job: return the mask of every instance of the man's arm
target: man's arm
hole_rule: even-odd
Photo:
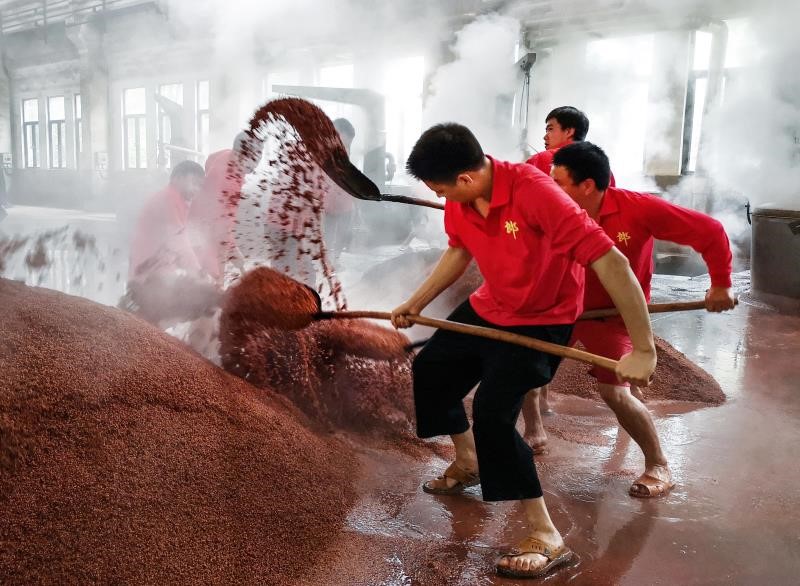
[[[720,312],[731,309],[736,305],[731,285],[732,255],[728,238],[723,226],[719,221],[703,213],[676,205],[655,196],[643,194],[641,202],[643,214],[649,229],[655,238],[689,246],[702,255],[711,277],[711,286],[705,297],[706,310],[713,312]]]
[[[590,265],[609,294],[623,319],[633,344],[633,351],[620,359],[616,373],[622,379],[640,386],[647,386],[656,364],[656,356],[650,321],[645,298],[641,288],[625,256],[617,248],[612,248]]]
[[[392,312],[392,323],[397,328],[411,327],[412,323],[405,319],[405,315],[418,314],[443,291],[458,279],[464,272],[472,259],[472,255],[465,249],[450,246],[443,254],[433,272],[412,295],[407,301],[396,308]]]

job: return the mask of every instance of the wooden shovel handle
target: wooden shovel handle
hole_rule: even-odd
[[[432,201],[416,198],[405,196],[401,196],[389,194],[381,194],[380,201],[397,202],[443,210],[445,205]]]
[[[698,300],[696,301],[659,303],[657,304],[648,304],[648,313],[656,313],[705,309],[705,300]],[[578,317],[579,320],[596,319],[620,315],[616,308],[603,309],[591,310],[585,312]],[[738,298],[733,302],[738,305]]]
[[[617,361],[572,348],[501,330],[415,315],[406,315],[406,319],[413,323],[445,330],[492,339],[503,342],[515,344],[565,358],[572,359],[603,368],[614,372],[617,365]],[[367,311],[341,311],[337,312],[320,312],[314,319],[355,319],[362,318],[386,320],[391,320],[391,314],[387,312]]]

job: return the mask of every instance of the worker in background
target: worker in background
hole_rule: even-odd
[[[342,251],[348,248],[352,240],[354,212],[354,197],[343,190],[331,180],[328,180],[324,204],[323,231],[326,247],[335,266]],[[352,144],[355,137],[355,130],[350,121],[344,118],[336,118],[333,123],[349,156]]]
[[[545,118],[545,134],[543,139],[546,150],[536,153],[525,162],[534,166],[550,176],[554,154],[561,148],[569,144],[585,140],[588,133],[590,122],[585,113],[572,106],[563,106],[553,109]],[[612,173],[609,185],[615,186],[615,181]]]
[[[224,277],[226,263],[230,262],[242,269],[244,258],[236,243],[235,231],[237,211],[242,194],[242,187],[247,175],[253,172],[260,161],[263,147],[262,142],[241,131],[236,137],[232,149],[226,149],[210,154],[206,162],[205,169],[206,175],[202,190],[191,206],[189,217],[190,228],[197,255],[203,267],[212,277],[221,282]]]
[[[451,321],[493,327],[559,344],[567,342],[582,307],[582,265],[590,265],[611,294],[631,332],[635,350],[620,360],[616,374],[624,379],[645,385],[654,369],[656,357],[644,296],[623,255],[615,249],[612,240],[547,176],[523,163],[508,163],[486,156],[470,130],[458,124],[440,124],[425,131],[413,148],[407,163],[408,172],[446,200],[444,226],[450,241],[436,268],[411,297],[391,313],[394,327],[410,327],[407,316],[417,314],[460,277],[474,257],[485,283],[448,317]],[[423,491],[439,495],[455,495],[480,482],[484,501],[521,501],[530,534],[497,563],[497,572],[517,577],[538,577],[569,561],[572,554],[548,514],[531,451],[515,428],[525,393],[553,378],[561,358],[520,346],[439,330],[420,351],[413,364],[413,386],[418,437],[450,436],[455,446],[455,460],[439,477],[423,483]],[[472,429],[464,411],[463,398],[479,383],[474,399]]]
[[[204,169],[197,163],[190,161],[183,161],[174,167],[171,173],[169,184],[163,189],[147,199],[138,217],[134,230],[130,249],[129,266],[129,280],[142,280],[155,271],[184,271],[190,273],[201,273],[201,266],[189,237],[188,224],[190,205],[202,188],[205,177]]]
[[[655,238],[690,246],[701,254],[708,267],[712,284],[705,297],[707,311],[719,312],[734,308],[735,300],[731,288],[732,255],[725,230],[718,221],[702,213],[675,205],[651,194],[633,192],[609,186],[610,170],[608,158],[600,147],[588,142],[576,142],[563,147],[554,155],[552,173],[555,181],[604,231],[626,257],[648,302],[653,271],[653,247]],[[597,381],[598,393],[615,414],[619,423],[641,448],[645,459],[645,470],[630,488],[631,496],[646,498],[666,495],[674,485],[666,456],[663,451],[650,413],[638,398],[640,391],[605,369],[594,368],[589,372]],[[601,320],[581,320],[576,323],[569,345],[581,342],[589,352],[617,360],[631,351],[632,341],[621,318],[614,317]],[[527,396],[523,412],[526,425],[526,436],[535,449],[541,450],[547,441],[536,399],[537,390]],[[584,310],[609,308],[614,305],[606,283],[601,282],[591,271],[587,271],[584,298]]]
[[[562,106],[554,109],[548,113],[545,119],[545,134],[543,138],[545,150],[535,154],[525,161],[550,176],[554,154],[563,146],[585,140],[591,123],[584,112],[572,106]],[[552,410],[549,404],[547,387],[543,387],[532,400],[536,402],[542,414],[551,414]],[[526,438],[530,441],[535,451],[541,454],[544,449],[539,437],[532,437],[526,431]],[[615,186],[615,180],[612,172],[609,185]]]

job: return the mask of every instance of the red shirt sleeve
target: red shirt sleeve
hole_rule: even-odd
[[[712,285],[719,287],[731,287],[732,255],[728,237],[721,223],[706,214],[670,203],[659,197],[648,194],[639,194],[641,199],[637,203],[637,209],[648,228],[655,238],[689,246],[701,254],[708,268]]]
[[[552,254],[564,254],[584,266],[588,266],[609,251],[613,246],[613,242],[599,225],[594,221],[548,177],[536,175],[530,175],[521,179],[522,183],[521,188],[530,193],[530,205],[526,207],[529,213],[528,221],[534,226],[538,225],[545,234],[549,236],[552,244]]]
[[[444,225],[445,231],[448,237],[448,246],[458,248],[465,248],[465,245],[458,234],[456,229],[454,215],[460,213],[460,210],[455,209],[459,204],[450,201],[446,201],[444,215]]]

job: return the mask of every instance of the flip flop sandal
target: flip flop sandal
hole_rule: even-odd
[[[427,493],[439,495],[454,495],[462,493],[465,489],[476,485],[480,483],[479,474],[468,472],[463,469],[454,462],[448,466],[443,474],[435,479],[441,481],[449,478],[456,480],[456,484],[451,487],[444,486],[440,487],[432,485],[432,481],[425,482],[422,486],[423,491]]]
[[[667,495],[676,484],[670,481],[665,481],[647,474],[642,474],[631,486],[629,492],[630,496],[637,498],[657,498]],[[647,492],[646,494],[639,490],[635,490],[636,487],[643,487]]]
[[[573,553],[565,544],[555,550],[539,539],[532,537],[527,537],[518,546],[514,548],[508,553],[503,555],[496,566],[496,571],[501,575],[517,578],[539,578],[544,576],[559,566],[569,562],[573,555]],[[516,557],[530,553],[535,553],[544,556],[548,562],[545,566],[529,570],[517,570],[507,567],[498,565],[500,560]]]

